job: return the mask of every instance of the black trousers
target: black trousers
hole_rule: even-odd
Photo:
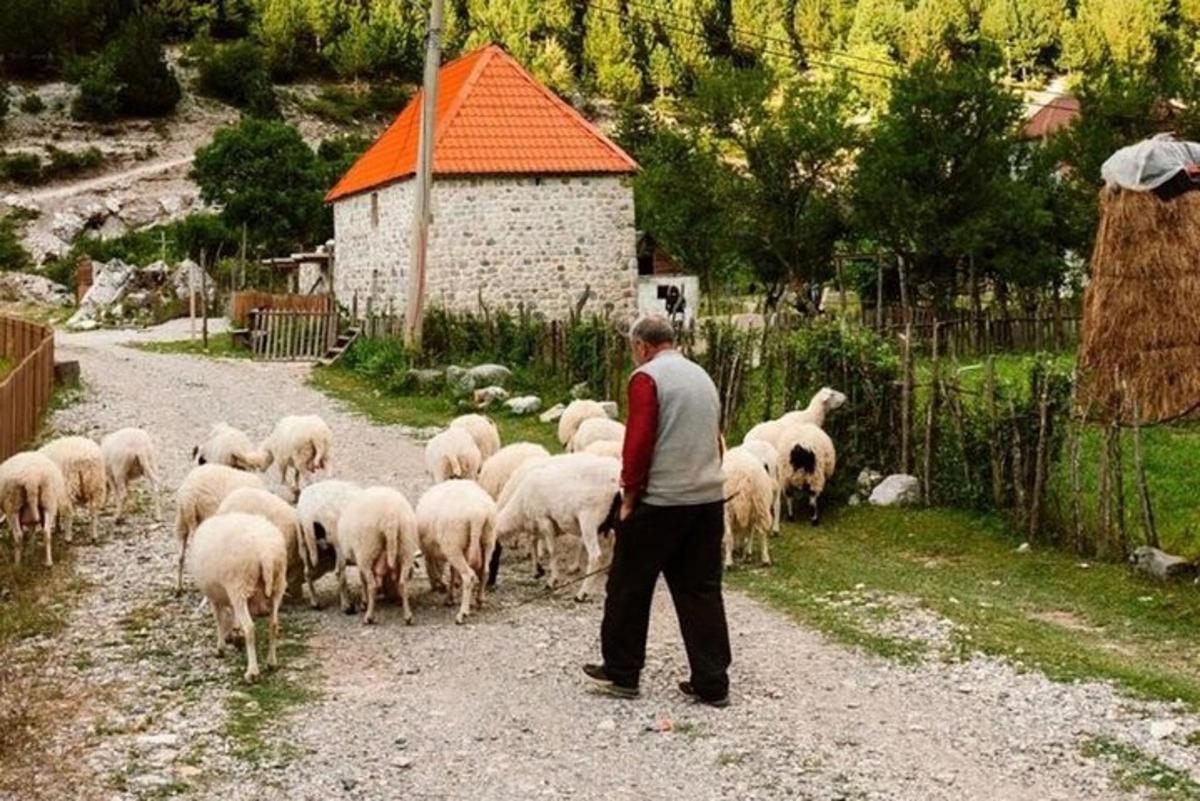
[[[690,680],[697,693],[706,698],[723,698],[728,692],[727,670],[732,658],[722,595],[722,569],[723,503],[719,502],[693,506],[658,507],[640,503],[627,520],[619,525],[607,586],[601,637],[605,671],[618,685],[637,686],[644,661],[653,592],[660,573],[665,577],[677,614],[691,669]]]

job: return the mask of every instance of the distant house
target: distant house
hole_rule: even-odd
[[[1071,126],[1080,115],[1080,101],[1074,97],[1069,95],[1059,95],[1042,104],[1032,116],[1023,125],[1021,135],[1025,140],[1045,140],[1054,134]]]
[[[489,45],[444,65],[439,74],[433,168],[432,214],[426,282],[428,304],[459,310],[478,310],[480,297],[490,308],[516,309],[519,304],[552,318],[564,318],[587,286],[591,289],[585,311],[634,312],[637,260],[633,194],[627,179],[638,167],[627,154],[496,45]],[[360,311],[370,297],[376,308],[404,309],[411,240],[410,233],[421,102],[419,92],[391,125],[326,195],[334,210],[336,264],[333,283],[338,300],[349,307],[356,298]]]

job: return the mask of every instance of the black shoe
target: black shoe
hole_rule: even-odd
[[[594,684],[599,691],[614,697],[622,699],[633,699],[640,697],[640,689],[636,686],[628,686],[617,683],[608,676],[603,665],[597,664],[585,664],[582,671]]]
[[[679,683],[678,687],[683,694],[691,698],[697,702],[718,708],[723,708],[728,706],[730,702],[727,694],[719,698],[707,698],[702,696],[696,691],[691,682],[684,681]]]

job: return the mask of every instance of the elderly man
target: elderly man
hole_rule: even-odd
[[[630,339],[636,367],[628,385],[628,418],[623,450],[622,488],[624,494],[610,574],[601,633],[603,665],[585,665],[584,672],[605,692],[621,699],[638,697],[653,593],[660,573],[665,577],[675,606],[691,669],[690,679],[679,684],[681,691],[701,702],[717,706],[728,705],[728,667],[732,658],[722,596],[723,479],[721,470],[720,403],[717,389],[706,372],[675,349],[674,330],[667,318],[655,316],[640,319],[632,328]]]

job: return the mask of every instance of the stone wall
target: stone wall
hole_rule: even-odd
[[[438,178],[434,183],[427,280],[427,304],[477,312],[480,296],[489,307],[516,310],[518,302],[553,319],[565,317],[586,285],[593,291],[584,313],[608,311],[630,316],[636,307],[636,260],[633,196],[627,181],[617,176],[590,177]],[[408,180],[335,202],[335,289],[339,302],[349,307],[356,293],[360,313],[372,297],[374,309],[404,310],[410,246],[413,182]]]

